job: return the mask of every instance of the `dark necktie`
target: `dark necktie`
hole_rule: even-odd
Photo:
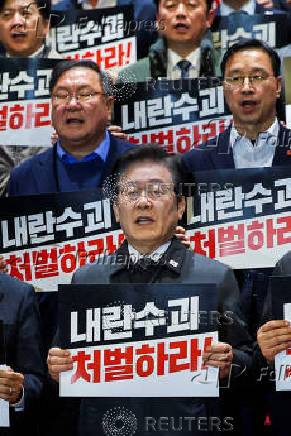
[[[189,71],[191,64],[188,60],[184,60],[180,61],[176,64],[177,66],[181,71],[181,78],[189,78]]]

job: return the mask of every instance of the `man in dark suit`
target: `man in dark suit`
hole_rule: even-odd
[[[59,138],[57,143],[49,150],[26,161],[11,173],[8,190],[8,195],[25,195],[45,193],[62,192],[96,188],[101,186],[104,179],[109,175],[117,157],[132,146],[114,137],[105,129],[109,120],[113,103],[113,98],[110,94],[110,82],[108,76],[103,75],[98,66],[93,61],[62,61],[53,69],[50,87],[52,94],[52,123],[55,128]]]
[[[183,155],[183,162],[186,170],[193,174],[197,171],[215,169],[265,167],[290,165],[291,159],[288,152],[291,131],[280,124],[276,117],[276,103],[280,96],[281,89],[280,60],[276,52],[260,40],[242,40],[228,49],[221,64],[221,71],[224,78],[223,83],[225,100],[233,115],[233,124],[224,132],[217,137],[209,140],[201,146]]]
[[[184,169],[195,177],[195,172],[223,169],[230,169],[253,168],[291,165],[290,145],[291,131],[283,126],[276,117],[276,104],[281,92],[280,59],[275,51],[259,40],[242,40],[228,49],[224,56],[221,66],[225,99],[233,115],[233,124],[216,138],[210,140],[182,156]],[[252,328],[256,329],[262,310],[264,298],[266,294],[268,278],[271,270],[259,271],[249,270],[242,274],[237,272],[241,287],[244,303],[245,312],[250,314],[250,294],[258,296],[255,305],[257,313],[252,321]]]
[[[1,350],[1,354],[6,356],[5,362],[1,361],[0,363],[8,366],[8,370],[0,370],[0,398],[10,402],[10,412],[11,428],[6,430],[1,429],[0,434],[17,436],[21,434],[25,434],[25,428],[29,435],[36,435],[37,414],[37,406],[42,387],[44,374],[44,364],[41,354],[40,328],[38,311],[34,295],[34,291],[32,287],[11,277],[6,274],[0,273],[0,318],[3,322],[5,351]]]
[[[157,7],[158,39],[150,46],[148,55],[122,70],[119,75],[117,81],[122,82],[132,81],[135,82],[142,82],[147,81],[151,78],[157,79],[162,77],[174,80],[185,78],[192,78],[213,76],[218,74],[219,62],[221,55],[221,49],[214,49],[212,41],[208,31],[210,28],[214,18],[214,13],[211,0],[199,0],[192,2],[181,0],[170,1],[166,0],[155,0]]]
[[[269,292],[265,302],[262,323],[257,334],[258,346],[255,352],[255,359],[257,376],[261,381],[266,390],[265,395],[269,405],[272,428],[272,435],[277,436],[284,434],[287,427],[291,404],[291,400],[290,391],[275,391],[275,355],[290,348],[291,340],[291,327],[289,321],[274,319],[272,312],[272,301],[271,288]],[[291,276],[291,253],[290,251],[278,261],[273,273],[274,276]],[[281,376],[276,372],[276,380]]]
[[[287,166],[291,165],[290,147],[291,131],[282,126],[276,116],[276,104],[281,91],[280,60],[276,52],[259,40],[242,40],[228,49],[224,56],[221,66],[221,71],[224,78],[223,84],[225,99],[233,115],[233,124],[224,132],[217,137],[184,155],[183,160],[184,169],[195,177],[195,172],[212,170],[268,167],[275,166]],[[243,309],[247,318],[249,327],[255,337],[262,313],[263,303],[267,293],[268,281],[272,268],[262,269],[235,270],[236,276],[239,283]],[[258,399],[258,404],[263,404],[262,399]]]
[[[242,367],[249,367],[250,342],[240,310],[237,285],[232,272],[227,266],[187,250],[174,236],[177,223],[181,218],[185,208],[185,198],[179,194],[177,188],[182,181],[178,158],[169,156],[159,146],[147,145],[130,150],[119,158],[114,171],[115,179],[112,189],[115,215],[125,233],[126,241],[108,260],[86,266],[77,271],[73,279],[73,283],[87,284],[100,283],[186,283],[194,284],[213,283],[217,286],[219,312],[231,311],[232,323],[228,325],[222,321],[219,327],[220,342],[212,346],[205,356],[206,365],[220,368],[220,379],[229,377],[231,363],[236,363]],[[123,406],[135,411],[139,417],[150,416],[207,416],[211,407],[206,399],[156,398],[139,399],[133,398],[103,399],[85,399],[81,400],[80,434],[88,436],[102,433],[102,415],[113,406]],[[72,369],[72,360],[68,351],[56,347],[49,350],[48,365],[51,376],[58,382],[60,372]],[[194,424],[192,430],[183,428],[182,434],[201,434]],[[158,434],[171,436],[177,433],[173,430],[162,431]],[[113,262],[119,257],[126,260],[120,263]],[[140,428],[137,435],[147,434]],[[134,257],[137,262],[130,263],[130,257]],[[144,267],[145,258],[150,267]]]

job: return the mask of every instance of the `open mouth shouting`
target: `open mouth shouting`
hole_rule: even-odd
[[[138,217],[135,220],[135,224],[143,226],[150,225],[154,222],[153,218],[150,216],[143,215]]]

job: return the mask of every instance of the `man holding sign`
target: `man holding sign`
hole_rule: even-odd
[[[219,368],[220,379],[226,379],[230,376],[232,364],[237,364],[242,371],[250,365],[250,341],[240,312],[237,285],[232,272],[227,266],[188,251],[175,237],[175,229],[185,210],[185,198],[179,194],[178,188],[182,180],[179,162],[176,157],[169,156],[158,146],[145,145],[133,149],[127,152],[117,161],[112,182],[108,182],[108,188],[113,194],[113,205],[116,218],[125,234],[126,241],[114,255],[127,259],[122,263],[103,262],[86,266],[77,271],[73,279],[73,284],[122,283],[168,283],[213,284],[217,287],[218,310],[221,315],[218,329],[221,341],[207,350],[203,358],[206,366]],[[92,435],[101,430],[101,415],[113,405],[134,407],[138,401],[141,412],[146,399],[103,399],[85,399],[81,400],[81,434]],[[208,417],[207,401],[199,399],[165,398],[152,399],[148,398],[146,402],[150,402],[152,409],[152,416],[162,416],[176,414],[178,410],[184,415]],[[59,373],[73,369],[73,361],[69,351],[54,347],[49,351],[48,360],[49,372],[54,380],[59,381]],[[193,426],[191,435],[201,431]],[[232,319],[227,321],[225,317],[228,310]],[[172,434],[169,430],[159,434]]]
[[[38,410],[38,402],[43,384],[45,372],[44,367],[44,362],[41,355],[40,321],[34,291],[32,287],[18,280],[0,272],[0,319],[3,323],[0,330],[0,402],[4,400],[10,403],[10,425],[11,435],[15,436],[29,432],[31,436],[36,434],[37,421],[36,414]],[[3,410],[1,403],[0,412],[0,429],[3,424],[2,417]]]
[[[264,308],[263,324],[259,329],[257,334],[258,348],[255,355],[257,370],[257,377],[259,382],[266,387],[266,392],[265,396],[268,402],[273,433],[274,436],[279,436],[285,432],[291,404],[290,393],[290,360],[291,348],[290,303],[284,305],[290,307],[285,312],[285,319],[274,319],[273,294],[279,295],[276,299],[279,304],[281,293],[278,287],[280,282],[277,283],[272,290],[272,283]],[[287,286],[283,285],[287,291],[285,295],[290,302],[289,289],[291,269],[291,252],[288,252],[277,264],[274,270],[274,276],[286,279]],[[274,392],[275,382],[277,392]],[[280,304],[283,310],[283,301]]]

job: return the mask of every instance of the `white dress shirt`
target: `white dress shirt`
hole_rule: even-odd
[[[82,3],[82,9],[96,9],[103,8],[112,7],[116,6],[116,0],[99,0],[97,3],[96,7],[92,7],[92,5],[88,2],[85,0],[83,0]]]
[[[144,255],[138,252],[132,245],[128,243],[128,247],[129,255],[130,258],[133,263],[137,263],[140,259],[145,258],[153,260],[154,262],[158,262],[159,260],[163,255],[171,244],[171,240],[170,240],[160,246],[154,251],[150,254],[146,255]]]
[[[227,16],[232,13],[239,12],[237,11],[242,11],[246,12],[250,15],[253,15],[255,12],[255,7],[256,3],[255,0],[250,0],[245,4],[238,10],[236,10],[230,7],[229,5],[225,4],[223,0],[222,0],[220,4],[220,15],[223,16]]]
[[[254,145],[251,140],[239,134],[234,125],[232,127],[230,134],[230,145],[233,149],[233,155],[235,168],[248,168],[271,167],[275,153],[279,129],[279,124],[277,119],[275,119],[274,123],[265,131],[259,134]]]
[[[177,53],[172,50],[173,49],[168,48],[167,53],[167,78],[171,80],[177,80],[181,79],[181,69],[177,65],[177,63],[183,60],[187,60],[191,63],[191,67],[189,69],[189,78],[195,78],[199,77],[200,73],[200,68],[201,50],[199,46],[197,49],[192,52],[185,58],[180,57]]]

